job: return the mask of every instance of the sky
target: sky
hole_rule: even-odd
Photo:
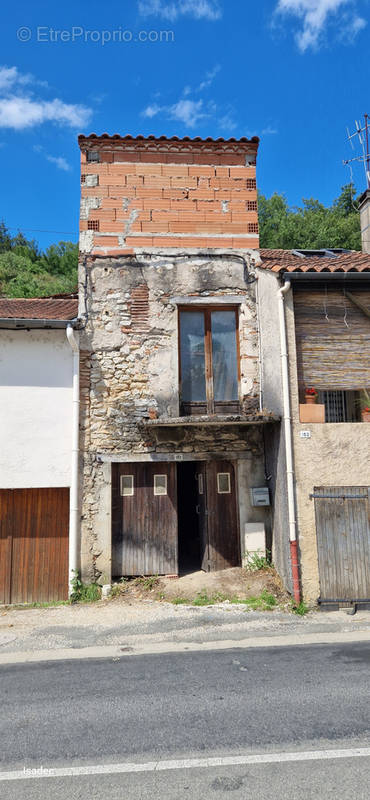
[[[0,36],[0,130],[1,192],[0,217],[8,226],[38,240],[43,248],[60,240],[77,240],[79,205],[79,133],[219,137],[259,136],[261,140],[257,168],[258,189],[268,196],[275,192],[284,193],[290,205],[300,204],[303,197],[314,197],[329,205],[351,177],[342,160],[359,155],[359,145],[352,153],[345,129],[354,130],[355,121],[370,111],[369,90],[370,0],[194,0],[120,0],[52,3],[48,0],[19,1],[6,6]],[[362,167],[355,161],[353,173],[357,190],[365,190],[365,179]]]

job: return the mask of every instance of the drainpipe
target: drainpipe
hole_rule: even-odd
[[[301,598],[300,591],[296,523],[295,514],[294,479],[292,437],[288,361],[288,351],[286,327],[284,297],[291,287],[291,283],[288,279],[284,284],[277,292],[278,300],[280,334],[281,362],[283,397],[283,405],[284,411],[283,415],[286,459],[286,467],[288,498],[289,532],[291,562],[293,585],[293,594],[295,602],[299,603]]]
[[[79,566],[79,506],[78,501],[79,469],[79,408],[80,404],[79,395],[79,342],[72,325],[67,325],[66,332],[68,341],[72,349],[73,357],[73,381],[72,404],[72,452],[71,475],[70,503],[69,524],[69,596],[72,591],[72,581]]]

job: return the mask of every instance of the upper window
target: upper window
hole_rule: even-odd
[[[239,409],[238,352],[238,318],[236,309],[218,310],[197,308],[180,310],[180,377],[181,413],[185,415],[192,414],[238,413]]]

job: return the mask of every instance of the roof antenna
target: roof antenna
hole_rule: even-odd
[[[347,127],[347,138],[353,150],[355,151],[353,140],[357,138],[361,149],[360,155],[355,155],[353,158],[343,161],[343,164],[349,166],[351,170],[351,164],[355,162],[362,163],[364,167],[366,183],[366,188],[370,190],[370,115],[366,113],[364,113],[364,123],[355,120],[355,132],[351,134]]]

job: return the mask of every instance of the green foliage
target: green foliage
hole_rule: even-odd
[[[261,550],[253,552],[246,551],[244,555],[245,562],[245,567],[246,571],[250,572],[254,572],[262,570],[266,570],[271,569],[272,565],[271,560],[271,555],[270,551],[266,550],[266,554]]]
[[[192,603],[193,606],[203,606],[212,605],[223,602],[228,599],[227,595],[217,592],[213,595],[209,596],[208,595],[206,590],[202,590],[198,592]]]
[[[133,583],[138,586],[144,591],[151,591],[158,586],[159,582],[158,574],[153,576],[141,577],[134,579]]]
[[[357,201],[354,199],[356,188],[350,183],[342,187],[341,194],[334,201],[331,207],[326,207],[318,201],[312,198],[302,200],[302,207],[289,207],[285,196],[275,193],[269,199],[260,193],[259,197],[260,246],[263,248],[302,249],[343,248],[351,250],[361,250],[361,244],[360,221]]]
[[[259,596],[254,596],[246,598],[242,602],[251,610],[258,610],[265,611],[270,610],[277,605],[277,601],[274,595],[270,593],[265,589],[264,589]]]
[[[84,584],[80,577],[79,571],[75,570],[73,579],[72,580],[72,592],[70,598],[70,603],[83,602],[94,602],[101,599],[101,589],[98,585],[93,583],[89,584]]]
[[[277,605],[277,601],[274,595],[264,589],[259,596],[254,596],[241,598],[237,596],[232,596],[218,592],[212,595],[208,595],[206,590],[199,591],[196,596],[190,604],[194,606],[206,606],[218,604],[226,601],[234,605],[242,605],[246,606],[251,610],[258,610],[265,611],[270,610]],[[184,598],[178,597],[171,602],[176,605],[188,603]]]
[[[12,238],[3,221],[0,225],[0,295],[11,298],[20,297],[39,297],[65,293],[72,293],[77,288],[78,245],[71,242],[62,242],[51,246],[43,253],[35,240],[27,240],[21,232]]]
[[[291,608],[292,612],[300,616],[303,616],[308,613],[309,609],[307,605],[306,605],[304,601],[300,601],[298,605],[293,599],[292,602]]]

